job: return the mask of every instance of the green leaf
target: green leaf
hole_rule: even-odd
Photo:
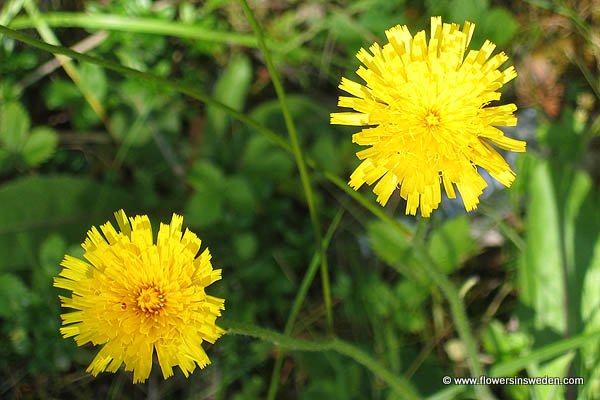
[[[8,102],[0,107],[0,143],[13,153],[18,153],[24,145],[25,143],[30,126],[30,119],[27,112],[19,102]]]
[[[41,245],[39,253],[39,268],[34,269],[34,282],[33,287],[39,292],[48,291],[51,287],[52,278],[58,274],[61,268],[59,264],[67,251],[67,244],[60,234],[51,234]]]
[[[249,141],[242,159],[242,167],[244,171],[258,178],[263,181],[280,181],[287,178],[291,175],[294,168],[294,163],[288,154],[274,146],[269,140],[261,136],[254,136]]]
[[[93,64],[85,63],[81,65],[81,66],[79,71],[82,79],[85,81],[86,85],[93,93],[96,98],[101,101],[105,98],[107,91],[107,82],[106,75],[103,68]]]
[[[192,187],[196,190],[196,193],[189,199],[185,208],[185,213],[186,219],[190,225],[201,227],[206,227],[212,225],[222,218],[224,211],[224,206],[225,195],[223,189],[225,185],[225,178],[222,172],[218,167],[207,161],[200,161],[195,163],[188,177],[188,181]]]
[[[0,186],[0,255],[0,271],[10,269],[29,268],[37,263],[35,257],[42,241],[52,233],[61,234],[68,242],[81,243],[85,236],[85,232],[94,224],[103,223],[112,218],[112,213],[120,208],[126,208],[133,204],[133,198],[125,191],[98,183],[92,180],[67,176],[28,176],[19,178]]]
[[[318,137],[311,149],[311,153],[315,161],[327,171],[337,174],[341,172],[344,166],[341,158],[343,154],[340,151],[340,146],[335,141],[333,137],[328,135]]]
[[[212,225],[221,219],[224,213],[223,206],[223,197],[217,192],[208,190],[206,191],[200,191],[194,194],[189,200],[185,208],[185,217],[187,222],[191,225],[203,228]]]
[[[245,232],[234,236],[233,241],[233,246],[241,261],[246,261],[252,259],[256,254],[258,247],[258,242],[255,235],[250,232]]]
[[[463,216],[452,219],[446,222],[441,226],[433,231],[428,242],[428,247],[429,253],[435,261],[446,273],[450,273],[456,270],[467,258],[475,253],[478,248],[470,232],[470,221],[468,217]]]
[[[547,363],[542,366],[533,365],[527,369],[530,377],[557,377],[561,378],[567,376],[569,366],[574,357],[575,353],[573,352],[568,352]],[[566,385],[533,385],[531,387],[535,394],[532,398],[541,399],[565,399],[565,395]]]
[[[408,400],[420,398],[411,384],[407,380],[392,373],[376,360],[360,349],[340,339],[305,340],[296,338],[276,332],[251,325],[228,320],[224,320],[219,324],[227,329],[229,334],[249,336],[275,344],[280,347],[302,351],[324,351],[331,350],[348,357],[362,365],[384,381],[404,399]]]
[[[478,22],[484,14],[488,11],[489,4],[489,0],[455,0],[448,2],[449,8],[448,6],[449,17],[451,21],[447,21],[462,24],[463,21],[471,21]]]
[[[227,180],[224,191],[225,198],[229,206],[233,209],[235,214],[246,216],[254,215],[256,210],[256,205],[257,203],[256,198],[248,181],[239,176],[235,176]]]
[[[485,350],[498,360],[510,359],[513,358],[518,357],[526,352],[531,346],[533,339],[525,333],[521,332],[508,332],[502,324],[497,320],[493,320],[486,328],[482,336],[482,340]]]
[[[197,190],[201,190],[209,187],[219,191],[224,184],[225,180],[224,174],[219,167],[207,161],[201,160],[195,163],[190,172],[187,178],[188,183]]]
[[[519,29],[519,24],[517,20],[510,11],[503,8],[496,7],[483,14],[481,21],[477,26],[476,29],[480,30],[480,37],[484,37],[491,41],[498,46],[502,47],[509,44]]]
[[[406,237],[393,226],[381,221],[374,221],[368,225],[367,229],[369,241],[373,250],[378,257],[389,265],[396,266],[400,266],[408,264],[414,259],[410,242],[406,238]]]
[[[536,329],[550,328],[557,332],[563,332],[566,326],[565,316],[563,310],[566,303],[566,295],[563,280],[563,255],[560,250],[561,248],[559,204],[553,186],[550,166],[544,162],[539,162],[532,174],[530,182],[528,211],[526,225],[526,246],[520,259],[519,276],[519,287],[521,295],[521,301],[535,311],[534,325]]]
[[[32,130],[31,134],[27,139],[21,153],[24,160],[29,166],[36,166],[47,160],[55,152],[58,142],[58,136],[54,130],[46,127],[37,127]]]
[[[13,158],[13,156],[7,149],[0,147],[0,172],[7,170],[12,166]]]
[[[29,290],[19,278],[13,274],[8,273],[0,274],[0,317],[10,319],[14,319],[15,315],[21,312],[29,304],[30,298]]]
[[[248,92],[252,79],[252,66],[247,56],[240,54],[230,60],[227,67],[216,83],[214,91],[214,98],[237,110],[242,110],[245,103]],[[225,111],[213,106],[207,106],[207,123],[209,127],[210,134],[221,138],[230,124],[230,118]]]
[[[533,363],[541,363],[545,361],[561,355],[568,351],[580,348],[588,344],[593,344],[597,345],[600,338],[600,331],[587,334],[583,334],[563,339],[533,350],[527,354],[523,354],[518,357],[514,357],[503,362],[495,364],[489,371],[489,376],[508,376],[517,374],[521,370],[527,367]]]
[[[48,108],[55,109],[66,107],[72,107],[73,103],[79,103],[82,101],[80,92],[74,84],[63,79],[51,81],[46,94],[44,97]]]

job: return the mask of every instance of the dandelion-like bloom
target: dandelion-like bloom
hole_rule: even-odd
[[[221,270],[213,270],[208,249],[196,257],[201,245],[200,239],[187,229],[182,235],[183,217],[173,214],[170,225],[161,224],[155,245],[149,218],[144,215],[127,219],[124,210],[115,213],[120,233],[108,222],[100,227],[102,235],[95,226],[90,229],[83,244],[85,261],[66,255],[60,265],[64,267],[54,282],[54,286],[72,291],[72,298],[60,296],[63,307],[78,310],[61,315],[64,326],[60,329],[64,338],[73,337],[79,346],[89,343],[103,346],[86,370],[95,376],[102,371],[116,372],[124,362],[126,371],[133,371],[133,383],[144,382],[150,374],[154,351],[165,379],[173,375],[173,367],[178,365],[186,377],[198,366],[204,368],[210,361],[201,345],[204,340],[213,343],[225,332],[214,324],[224,307],[224,300],[205,294],[205,288],[221,278]]]
[[[499,100],[501,95],[497,90],[517,76],[515,68],[497,69],[509,58],[503,52],[490,57],[496,46],[487,40],[479,51],[471,50],[465,57],[465,53],[474,31],[475,25],[466,21],[462,29],[456,24],[442,24],[441,17],[431,17],[431,38],[427,43],[425,31],[421,31],[413,37],[406,26],[396,26],[385,32],[389,42],[382,47],[376,43],[370,47],[370,53],[361,48],[356,57],[365,65],[358,68],[357,74],[366,82],[366,86],[343,77],[339,87],[354,97],[340,96],[338,105],[356,110],[356,112],[331,113],[331,124],[368,126],[353,136],[353,142],[370,147],[357,153],[362,162],[351,175],[349,184],[356,190],[366,183],[370,185],[378,181],[373,190],[380,204],[385,205],[394,191],[399,188],[401,197],[407,201],[406,214],[415,215],[419,205],[423,216],[428,216],[440,204],[442,184],[449,199],[456,197],[454,184],[460,193],[467,211],[475,209],[480,196],[487,184],[478,172],[477,165],[485,169],[493,177],[509,188],[515,178],[515,174],[505,160],[490,144],[503,149],[520,152],[525,151],[525,142],[506,137],[496,126],[515,126],[517,122],[515,115],[516,105],[487,106],[490,102]]]

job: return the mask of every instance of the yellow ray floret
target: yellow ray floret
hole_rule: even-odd
[[[121,210],[115,213],[119,230],[118,232],[109,221],[98,229],[93,227],[82,245],[86,261],[66,255],[61,264],[64,268],[54,280],[54,286],[73,292],[71,297],[60,296],[62,306],[76,311],[61,315],[63,326],[60,331],[65,338],[73,337],[79,346],[89,343],[103,346],[86,370],[95,376],[102,371],[115,372],[124,364],[126,371],[133,371],[133,383],[143,382],[149,377],[155,352],[165,379],[173,375],[173,367],[178,366],[186,377],[198,367],[203,368],[211,362],[201,345],[205,341],[213,343],[225,332],[214,323],[224,308],[224,300],[205,294],[205,288],[221,278],[221,270],[213,270],[208,249],[196,256],[201,246],[200,238],[188,230],[182,233],[183,217],[173,214],[171,224],[161,224],[155,245],[149,217],[143,215],[130,218]]]
[[[419,32],[413,37],[406,26],[396,26],[385,32],[389,42],[382,47],[376,43],[367,50],[361,49],[356,55],[362,64],[356,72],[365,81],[364,85],[343,77],[338,87],[352,96],[340,96],[338,105],[355,111],[331,113],[331,124],[366,126],[363,130],[353,135],[354,142],[367,148],[356,154],[362,162],[350,177],[349,185],[357,190],[364,184],[375,185],[373,189],[380,204],[385,205],[396,190],[407,201],[406,214],[415,215],[419,207],[423,216],[428,216],[441,203],[441,186],[449,198],[455,198],[457,187],[467,211],[475,209],[487,184],[478,172],[477,167],[485,168],[490,175],[509,188],[516,175],[503,158],[491,145],[508,151],[523,152],[527,146],[525,142],[507,137],[496,126],[516,126],[515,104],[489,106],[489,103],[500,99],[499,89],[517,76],[515,68],[497,69],[509,59],[503,51],[493,56],[495,45],[487,40],[479,50],[467,50],[475,28],[474,24],[466,21],[462,29],[456,24],[442,23],[441,17],[432,17],[429,42],[424,31]]]

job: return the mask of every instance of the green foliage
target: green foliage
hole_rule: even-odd
[[[46,127],[37,127],[30,130],[30,118],[27,112],[19,102],[14,101],[10,101],[3,104],[0,103],[0,147],[0,173],[4,170],[8,170],[14,165],[13,160],[17,161],[20,160],[28,167],[36,167],[48,160],[55,152],[58,142],[58,135],[53,129]]]

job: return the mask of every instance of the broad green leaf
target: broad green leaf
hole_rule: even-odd
[[[569,366],[574,357],[575,353],[573,352],[569,352],[539,367],[535,365],[528,368],[529,377],[557,377],[561,378],[567,376]],[[531,398],[542,399],[565,399],[565,395],[566,385],[530,385],[529,387],[535,394]]]
[[[25,143],[30,126],[30,119],[27,112],[19,102],[8,102],[0,105],[0,143],[8,150],[14,153],[17,153],[21,150]]]
[[[525,250],[520,259],[519,286],[522,302],[533,314],[536,345],[555,340],[566,333],[571,336],[583,332],[593,333],[600,331],[600,317],[597,310],[600,305],[600,293],[597,288],[600,283],[600,213],[598,213],[599,195],[593,186],[589,176],[556,159],[551,162],[537,161],[530,180],[526,244]],[[600,348],[596,341],[586,343],[581,355],[581,360],[578,364],[577,375],[586,375],[586,392],[592,399],[600,394],[600,375],[595,373],[600,357]]]
[[[467,258],[475,253],[478,248],[470,232],[470,220],[467,216],[463,216],[452,219],[446,222],[441,226],[433,231],[428,242],[428,247],[430,255],[436,262],[446,273],[450,273],[457,269]]]
[[[520,259],[519,276],[519,286],[521,297],[521,301],[535,311],[534,322],[535,328],[541,330],[548,327],[558,333],[563,332],[566,326],[564,307],[566,303],[561,248],[559,205],[552,180],[552,174],[549,164],[540,161],[533,171],[530,182],[528,211],[526,225],[526,246]]]
[[[252,66],[247,56],[240,54],[229,61],[227,67],[216,83],[214,91],[214,98],[237,110],[242,110],[244,106],[245,102],[252,79]],[[226,112],[210,105],[207,109],[207,124],[209,128],[209,134],[218,137],[222,137],[229,125],[230,119]]]
[[[37,263],[35,256],[44,238],[53,233],[61,234],[69,243],[81,243],[92,224],[97,225],[113,218],[112,213],[120,208],[127,208],[134,204],[131,196],[122,190],[98,183],[92,180],[68,176],[28,176],[19,178],[0,186],[0,255],[0,271],[13,269],[28,268]]]
[[[21,153],[24,160],[28,165],[33,167],[38,165],[50,158],[56,149],[58,142],[58,137],[55,131],[46,127],[37,127],[32,130],[30,135],[27,139]]]
[[[585,332],[600,332],[600,217],[598,211],[600,202],[599,195],[593,188],[592,182],[581,174],[578,186],[582,192],[587,189],[586,198],[581,200],[581,192],[578,200],[571,203],[569,209],[578,223],[578,229],[574,232],[567,233],[572,239],[573,246],[569,249],[573,267],[586,266],[585,270],[577,273],[583,280],[583,288],[575,292],[581,295],[580,301],[582,322]],[[583,349],[582,355],[584,370],[586,374],[585,386],[584,390],[589,399],[600,397],[600,371],[597,367],[600,355],[600,347],[597,341],[588,343]]]

